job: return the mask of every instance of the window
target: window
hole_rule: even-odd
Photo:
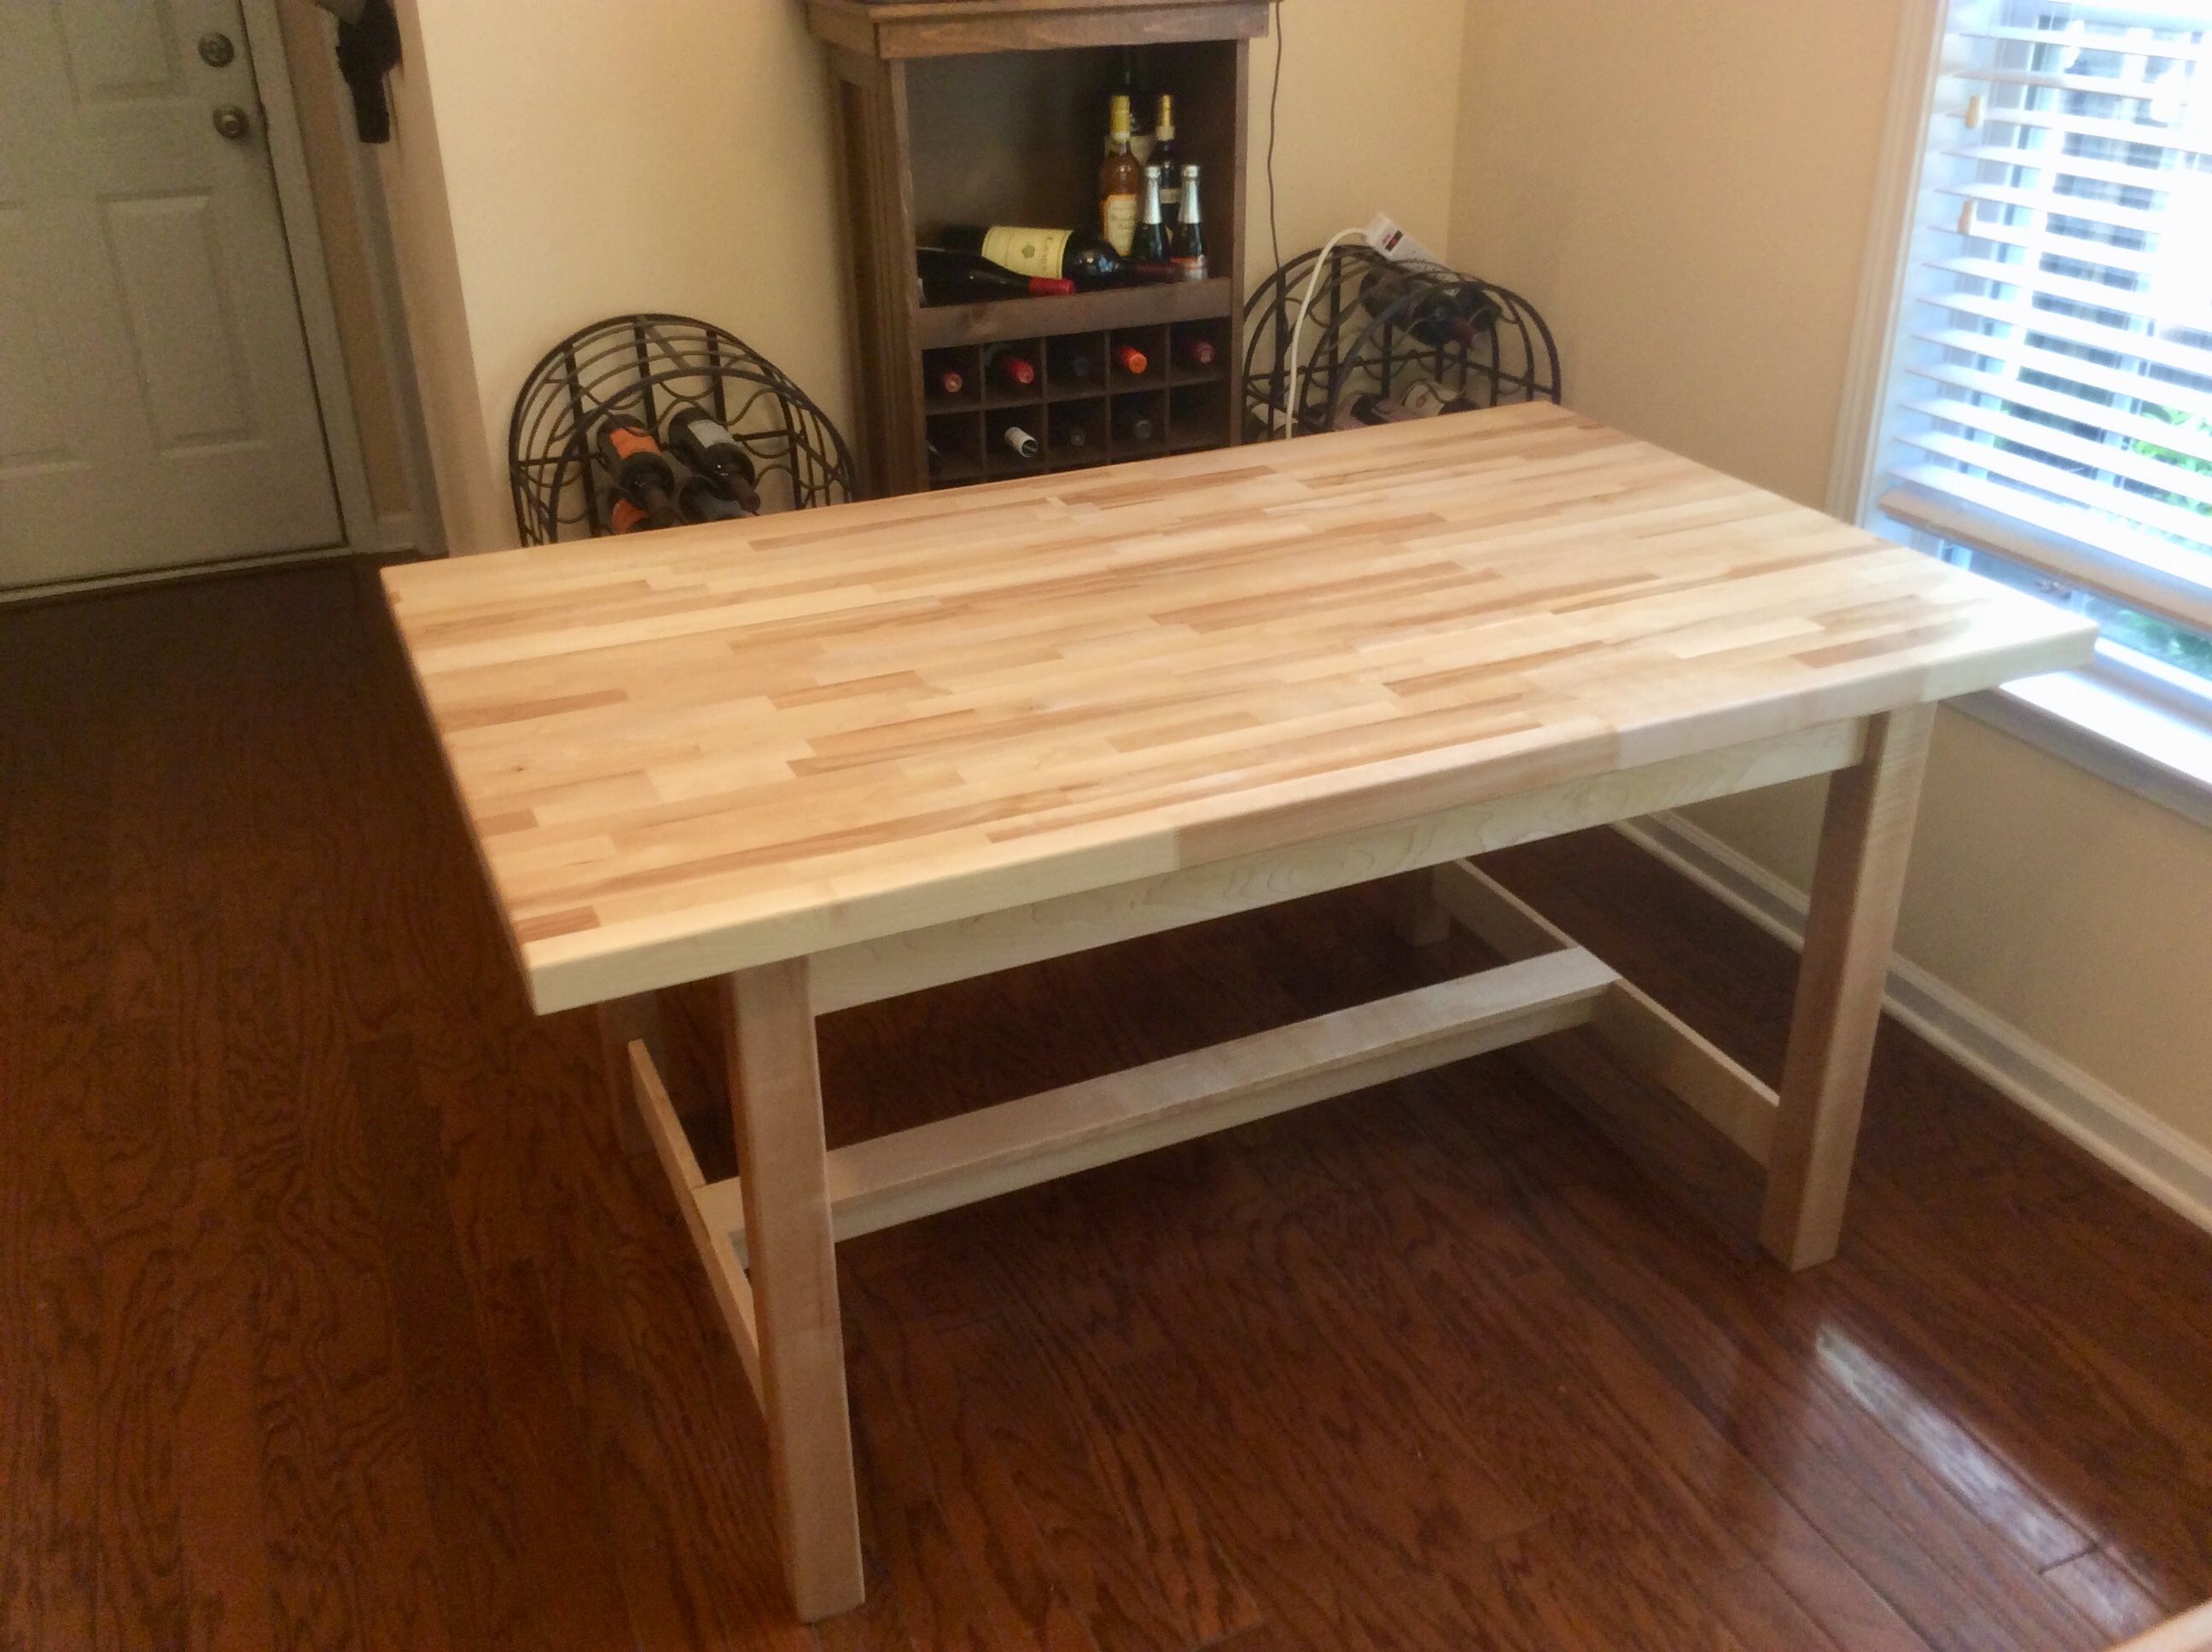
[[[1948,0],[1919,147],[1919,167],[1869,465],[1866,515],[1876,528],[2099,618],[2104,631],[2095,675],[2170,715],[2212,730],[2212,0],[2144,4],[2098,0]]]

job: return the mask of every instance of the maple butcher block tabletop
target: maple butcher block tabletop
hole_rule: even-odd
[[[1550,405],[1536,404],[799,513],[392,568],[384,574],[392,607],[538,1009],[557,1010],[1535,788],[1937,700],[2088,659],[2094,629],[2084,621]]]

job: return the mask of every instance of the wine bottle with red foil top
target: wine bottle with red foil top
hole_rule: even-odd
[[[602,507],[611,533],[619,536],[645,531],[664,525],[656,522],[647,512],[618,493],[610,489],[603,498]]]
[[[1151,363],[1149,356],[1135,345],[1116,344],[1113,351],[1114,363],[1122,374],[1128,377],[1143,377],[1148,373]]]
[[[938,246],[975,255],[1019,276],[1073,282],[1079,289],[1112,284],[1121,273],[1121,258],[1103,236],[1070,229],[1004,226],[953,225],[944,228],[935,240]]]
[[[593,434],[593,452],[598,464],[614,492],[648,519],[650,525],[665,525],[677,520],[675,504],[677,478],[673,468],[651,429],[630,414],[610,413],[602,418]]]
[[[983,369],[987,386],[1005,392],[1018,392],[1031,389],[1038,380],[1036,362],[1015,345],[1001,343],[989,348],[983,356]]]
[[[1196,368],[1211,367],[1218,359],[1218,348],[1212,340],[1195,333],[1178,334],[1175,343],[1175,352],[1177,359],[1186,366]]]
[[[1019,297],[1065,295],[1075,290],[1074,283],[1066,278],[1018,272],[977,253],[956,248],[925,247],[916,249],[917,269],[925,300],[931,305],[965,304]]]

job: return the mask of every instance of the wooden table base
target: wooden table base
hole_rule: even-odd
[[[1761,1240],[1791,1268],[1825,1261],[1836,1249],[1932,712],[1923,708],[1811,732],[1282,852],[1179,872],[1121,888],[739,971],[726,979],[722,1016],[742,1176],[707,1184],[660,1074],[658,1016],[649,998],[601,1006],[610,1061],[666,1171],[764,1414],[784,1564],[799,1617],[811,1622],[857,1606],[864,1594],[835,1261],[836,1242],[1552,1033],[1580,1026],[1767,1171]],[[1402,881],[1401,932],[1425,944],[1463,925],[1507,961],[1498,967],[1257,1035],[835,1150],[825,1148],[813,1022],[830,1010],[1381,876]],[[1784,1078],[1778,1094],[1462,857],[1686,800],[1833,770]]]

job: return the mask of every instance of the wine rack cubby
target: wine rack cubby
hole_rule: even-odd
[[[856,378],[854,430],[863,491],[877,495],[952,487],[1230,445],[1242,438],[1243,351],[1240,349],[1249,43],[1268,28],[1267,0],[1114,0],[1093,5],[980,0],[939,7],[911,0],[810,0],[809,20],[828,57],[847,228],[848,283]],[[1210,277],[964,305],[924,307],[914,276],[913,249],[944,224],[1003,222],[1086,226],[1094,204],[1107,99],[1126,85],[1176,93],[1181,151],[1201,166]],[[1024,351],[1037,365],[1036,382],[1015,386],[988,374],[987,354],[1004,345]],[[1129,374],[1110,352],[1133,342],[1149,357],[1146,373]],[[1038,455],[1024,459],[1004,440],[1010,423],[1037,439]],[[1213,360],[1200,364],[1178,352],[1191,337],[1212,344]],[[1066,371],[1067,354],[1090,350],[1091,375]],[[941,388],[947,367],[961,375],[957,392]]]
[[[925,361],[927,469],[933,489],[1223,446],[1230,436],[1231,334],[1224,320],[1091,330],[931,350]],[[1030,362],[1037,371],[1033,384],[1008,386],[988,366],[1001,349]],[[1041,446],[1036,458],[1021,458],[1006,439],[1009,428],[1026,431]],[[1126,346],[1146,358],[1142,372],[1131,372],[1120,355]],[[1188,360],[1186,347],[1194,342],[1211,347],[1211,361]],[[938,387],[947,368],[960,374],[962,388],[952,393]]]

